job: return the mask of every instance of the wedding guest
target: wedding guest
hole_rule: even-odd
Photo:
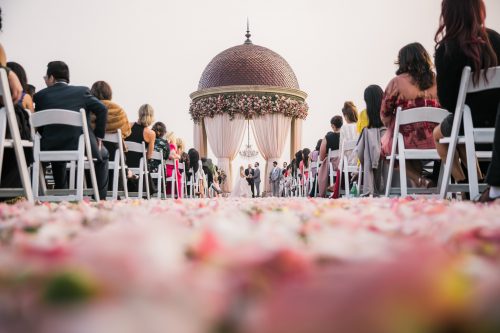
[[[316,177],[318,172],[318,165],[320,149],[322,141],[322,139],[320,139],[315,147],[315,149],[311,154],[311,176],[314,180],[313,185],[310,191],[309,196],[311,197],[315,197],[316,191],[315,192],[316,187],[317,179]]]
[[[105,201],[108,187],[108,160],[109,154],[102,142],[105,132],[107,109],[98,99],[93,96],[88,88],[69,85],[70,81],[70,75],[68,65],[61,61],[52,61],[47,66],[45,81],[47,87],[34,95],[35,112],[50,109],[63,109],[78,112],[83,108],[86,112],[88,125],[90,122],[90,115],[95,114],[96,120],[94,129],[89,128],[89,133],[96,176],[100,199]],[[63,125],[48,125],[38,129],[42,135],[41,144],[41,150],[77,150],[79,139],[82,132],[81,128]],[[52,170],[56,189],[63,189],[68,188],[66,162],[52,162]]]
[[[30,84],[28,84],[27,87],[27,92],[26,90],[27,94],[29,94],[33,99],[33,97],[36,92],[36,87],[34,85]]]
[[[442,107],[451,112],[455,112],[462,72],[465,66],[471,66],[473,72],[472,83],[477,84],[481,75],[481,70],[500,65],[500,35],[495,31],[485,27],[486,9],[483,0],[443,0],[440,21],[440,25],[435,37],[436,45],[435,61],[436,65],[438,94]],[[471,108],[474,127],[494,127],[500,96],[500,91],[496,89],[468,95],[465,103]],[[440,156],[445,162],[447,154],[447,145],[438,143],[441,138],[450,136],[454,117],[453,113],[441,123],[434,131],[434,139]],[[452,173],[453,179],[457,182],[465,181],[466,177],[462,164],[466,167],[475,167],[466,165],[465,150],[463,146],[459,144],[458,151],[453,162]],[[495,170],[490,166],[486,181],[492,185],[500,185],[493,175]],[[488,193],[482,196],[483,200],[487,200],[491,198]],[[489,74],[486,70],[484,78]]]
[[[146,147],[146,153],[148,161],[151,159],[154,150],[154,146],[156,135],[154,131],[149,128],[153,123],[154,119],[154,110],[152,106],[148,104],[144,104],[139,108],[138,113],[138,120],[134,122],[131,128],[130,134],[125,140],[138,143],[144,142]],[[130,167],[138,167],[140,163],[140,159],[143,157],[141,153],[127,152],[127,165]]]
[[[166,136],[167,130],[166,125],[162,122],[156,122],[152,127],[152,131],[155,133],[154,150],[161,153],[164,161],[168,160],[170,153],[170,147],[166,140]],[[151,172],[157,172],[161,162],[160,160],[155,160],[151,159],[148,163],[150,173]]]
[[[329,180],[330,164],[332,164],[332,168],[336,171],[338,169],[339,161],[339,157],[333,157],[328,160],[329,152],[331,151],[335,151],[340,149],[340,132],[343,125],[343,121],[341,116],[333,116],[330,122],[333,131],[328,132],[322,140],[320,148],[319,159],[322,164],[318,172],[318,180],[319,196],[325,198],[328,187],[334,184],[329,184]]]
[[[298,171],[300,171],[300,164],[303,158],[302,150],[300,150],[295,153],[294,163],[293,161],[292,166],[292,176],[296,178],[297,176],[298,178]]]
[[[166,171],[167,178],[171,178],[174,173],[177,179],[177,195],[180,199],[181,195],[182,177],[178,167],[179,165],[179,160],[181,156],[178,152],[177,142],[177,138],[173,132],[169,132],[167,135],[167,140],[169,144],[170,152],[169,160],[173,160],[174,164],[175,165],[167,164]],[[172,192],[170,181],[167,184],[167,194],[171,194]]]
[[[93,84],[91,89],[91,93],[103,103],[108,109],[108,115],[106,125],[106,133],[115,133],[119,129],[121,130],[123,138],[127,138],[131,133],[131,128],[130,123],[128,119],[126,111],[119,105],[112,100],[113,95],[111,86],[107,82],[103,81],[98,81]],[[92,124],[96,123],[95,122],[94,118],[92,118]]]
[[[356,150],[363,169],[363,184],[362,195],[372,195],[376,196],[384,193],[386,181],[385,177],[386,169],[386,163],[384,163],[384,157],[381,152],[381,139],[386,130],[380,116],[381,107],[384,93],[381,87],[375,85],[371,85],[365,89],[364,95],[364,99],[367,107],[368,125],[363,131],[359,140]]]
[[[185,151],[185,144],[183,139],[181,138],[177,138],[176,140],[177,152],[179,155],[179,163],[184,163],[185,170],[186,169],[187,167],[188,164],[189,166],[189,157],[187,153]],[[181,174],[185,172],[186,171],[184,170],[180,170]]]
[[[18,77],[22,87],[22,91],[21,96],[18,102],[19,107],[20,106],[24,109],[29,111],[34,112],[34,109],[32,97],[29,93],[29,89],[28,85],[27,76],[25,71],[23,67],[19,64],[15,62],[8,62],[7,67],[11,69]]]
[[[344,121],[340,133],[340,144],[341,146],[345,140],[350,141],[358,139],[357,129],[358,115],[357,109],[352,101],[348,101],[344,103],[344,107],[342,108],[342,112]]]
[[[358,136],[361,134],[362,130],[368,126],[368,119],[367,112],[366,108],[360,112],[358,116],[358,120],[356,129]]]
[[[387,130],[382,138],[382,156],[389,156],[391,152],[395,130],[395,121],[397,109],[402,107],[402,112],[411,112],[411,109],[419,107],[440,107],[437,97],[436,79],[431,58],[423,46],[418,43],[412,43],[402,48],[398,55],[396,77],[391,80],[385,91],[381,108],[380,117]],[[432,133],[437,124],[425,122],[421,122],[401,126],[399,132],[403,134],[405,148],[424,149],[434,149],[435,145]],[[407,163],[407,174],[414,186],[423,187],[432,187],[432,181],[422,175],[423,167],[423,161],[410,159]]]
[[[299,168],[301,172],[302,176],[301,183],[304,186],[306,186],[308,181],[309,181],[309,176],[310,156],[310,149],[306,148],[302,150],[302,160],[300,163]]]

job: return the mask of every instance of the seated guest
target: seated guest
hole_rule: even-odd
[[[48,64],[45,79],[47,87],[34,95],[35,112],[48,109],[63,109],[78,112],[83,108],[86,112],[88,125],[90,122],[90,115],[94,114],[96,118],[96,125],[94,130],[89,128],[90,141],[95,168],[99,195],[102,200],[106,198],[108,183],[108,150],[103,146],[102,139],[104,138],[107,115],[107,109],[98,99],[93,96],[88,88],[69,85],[70,79],[68,66],[63,61],[53,61]],[[39,129],[42,136],[41,145],[41,150],[76,150],[82,130],[75,127],[63,125],[48,125]],[[52,169],[56,189],[63,189],[68,188],[66,162],[52,162]]]
[[[167,164],[166,173],[168,178],[172,177],[173,173],[176,172],[177,182],[177,194],[180,198],[182,176],[178,169],[180,156],[178,152],[177,142],[177,138],[173,132],[169,132],[167,135],[167,141],[169,144],[170,151],[169,160],[174,160],[174,165]],[[171,194],[172,191],[170,181],[167,185],[167,194]]]
[[[301,184],[305,186],[307,183],[309,179],[309,175],[310,157],[310,149],[306,148],[302,150],[302,160],[299,165],[299,169],[300,169],[302,175]]]
[[[202,175],[200,171],[201,167],[200,166],[200,158],[199,153],[196,149],[192,148],[188,151],[189,162],[188,160],[188,164],[189,166],[187,169],[187,180],[193,179],[193,183],[194,182],[198,181],[198,186],[203,186]],[[188,189],[188,193],[190,193],[190,189]],[[204,188],[203,191],[201,192],[204,192]]]
[[[357,140],[358,138],[357,130],[358,114],[356,107],[352,101],[346,101],[342,110],[343,117],[344,121],[340,133],[340,148],[345,140],[350,141]]]
[[[384,157],[381,151],[381,140],[386,130],[380,118],[380,113],[383,96],[383,92],[382,88],[376,85],[372,85],[365,89],[364,96],[365,102],[367,107],[368,125],[363,131],[360,137],[356,150],[363,169],[363,184],[362,195],[380,195],[384,193],[386,181],[385,176],[386,171]]]
[[[17,104],[24,109],[29,111],[34,112],[34,109],[32,97],[29,93],[29,89],[28,85],[27,76],[25,71],[23,67],[19,64],[15,62],[8,62],[7,67],[11,69],[18,77],[20,82],[23,89],[21,96]]]
[[[29,94],[33,99],[33,97],[36,92],[36,87],[34,85],[30,84],[28,84],[27,87],[27,92],[26,90],[27,94]]]
[[[435,76],[431,59],[429,55],[422,45],[418,43],[413,43],[402,48],[399,52],[397,63],[399,67],[396,73],[396,77],[391,80],[386,89],[382,103],[380,117],[387,130],[382,139],[382,156],[389,156],[391,152],[395,130],[395,121],[397,108],[402,108],[403,112],[411,112],[411,108],[424,107],[439,107]],[[434,149],[435,145],[432,134],[434,128],[437,124],[422,122],[400,126],[400,131],[403,135],[405,147],[419,149]],[[430,187],[432,183],[430,179],[425,178],[422,174],[423,166],[423,161],[411,160],[407,162],[407,174],[414,186],[423,187]]]
[[[144,104],[139,108],[138,113],[138,120],[132,125],[131,129],[130,134],[125,140],[138,143],[144,142],[146,146],[146,155],[148,160],[150,160],[152,156],[154,150],[154,146],[156,135],[154,131],[149,128],[152,124],[154,120],[154,110],[150,104]],[[134,168],[138,167],[140,163],[140,159],[143,157],[141,153],[129,152],[127,154],[127,165]]]
[[[319,160],[319,154],[322,141],[322,139],[320,139],[317,143],[315,149],[311,154],[311,175],[310,175],[314,180],[314,182],[309,194],[310,198],[315,196],[315,192],[316,184],[317,180],[316,177],[318,170],[317,164]],[[284,166],[284,171],[286,170],[286,166]]]
[[[179,159],[179,163],[184,163],[186,169],[189,162],[189,157],[187,153],[185,151],[185,144],[183,139],[182,138],[178,138],[176,139],[177,153],[178,153],[180,157]],[[184,171],[185,170],[181,171],[184,172]]]
[[[364,109],[359,113],[358,118],[358,120],[356,130],[358,136],[361,134],[362,130],[368,126],[368,120],[367,111],[368,110]]]
[[[122,133],[122,139],[127,138],[131,132],[130,124],[126,113],[121,106],[111,101],[112,97],[112,90],[109,84],[103,81],[96,81],[91,88],[91,93],[105,105],[108,110],[108,115],[106,125],[106,133],[116,133],[119,128]],[[105,142],[104,144],[109,152],[110,160],[114,160],[116,151],[118,148],[116,144],[112,144]],[[91,127],[95,129],[95,116],[91,115]]]
[[[166,139],[166,135],[167,131],[166,126],[163,122],[156,122],[152,127],[152,131],[154,132],[156,137],[154,145],[154,151],[160,152],[163,156],[163,160],[165,161],[169,158],[170,154],[170,147]],[[157,172],[161,162],[160,160],[155,160],[151,159],[148,164],[149,168],[149,171],[153,172]]]
[[[321,167],[318,172],[318,177],[319,197],[325,197],[328,187],[334,185],[329,183],[330,162],[332,165],[334,170],[337,170],[339,163],[339,157],[333,157],[328,161],[329,151],[335,151],[340,149],[340,132],[343,125],[343,121],[341,116],[334,116],[330,122],[333,131],[328,132],[322,140],[320,148],[319,159],[322,163]]]
[[[481,76],[481,70],[500,65],[500,35],[495,31],[485,27],[486,9],[483,0],[443,0],[442,5],[441,22],[435,38],[436,42],[435,64],[436,64],[438,94],[441,105],[450,112],[454,113],[456,107],[463,68],[470,65],[473,71],[472,82],[477,84]],[[500,96],[499,88],[472,94],[468,94],[465,103],[471,108],[474,127],[494,127]],[[439,154],[444,162],[447,156],[448,145],[438,143],[441,138],[450,136],[454,117],[452,114],[441,123],[434,131],[434,137]],[[465,147],[458,144],[458,151],[453,162],[452,171],[453,179],[457,182],[465,181],[466,177],[462,164],[466,167],[477,167],[466,165]],[[498,184],[493,179],[494,170],[490,167],[486,181],[491,184]],[[484,78],[489,74],[486,70]]]
[[[112,101],[112,90],[109,84],[104,81],[98,81],[93,84],[91,89],[91,93],[103,103],[108,109],[108,116],[106,126],[106,133],[116,133],[119,128],[122,133],[124,139],[128,137],[131,133],[131,129],[129,121],[127,115],[125,111],[121,106],[116,103]],[[94,117],[92,117],[92,122],[94,125]]]

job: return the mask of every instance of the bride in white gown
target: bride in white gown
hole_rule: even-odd
[[[252,197],[250,185],[249,185],[245,175],[244,167],[242,166],[241,165],[239,175],[236,177],[233,190],[231,194],[231,197],[241,197],[250,198]]]

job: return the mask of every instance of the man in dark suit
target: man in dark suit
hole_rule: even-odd
[[[254,181],[253,177],[254,175],[254,171],[252,168],[251,164],[249,164],[247,169],[245,171],[245,176],[247,177],[247,181],[251,188],[252,196],[253,199],[255,196]]]
[[[87,87],[69,86],[69,68],[63,61],[53,61],[48,64],[46,76],[44,77],[47,87],[34,95],[35,112],[48,109],[64,109],[79,112],[82,107],[86,111],[92,154],[93,158],[98,160],[94,162],[100,199],[104,200],[106,196],[108,183],[108,162],[109,154],[101,141],[104,137],[108,110],[99,100],[92,95]],[[83,129],[65,125],[48,125],[40,129],[42,150],[77,150],[79,137]],[[58,190],[68,188],[66,166],[66,162],[53,162],[52,167],[55,185]],[[90,116],[92,112],[96,118],[96,125],[94,131],[90,127]]]

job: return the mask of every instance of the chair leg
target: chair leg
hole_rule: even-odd
[[[77,201],[82,201],[83,199],[84,177],[85,169],[85,165],[83,153],[81,151],[77,166],[77,192],[76,197]]]
[[[119,175],[121,167],[120,166],[119,161],[115,161],[114,165],[113,174],[113,183],[112,198],[113,200],[117,200],[118,198],[118,191]]]
[[[143,199],[143,195],[144,177],[145,177],[144,173],[143,164],[143,160],[141,160],[139,168],[139,172],[138,197],[139,199]]]
[[[39,194],[39,184],[40,178],[39,180],[40,168],[40,163],[35,157],[35,160],[33,164],[32,184],[32,188],[34,199],[34,200],[38,200]]]

